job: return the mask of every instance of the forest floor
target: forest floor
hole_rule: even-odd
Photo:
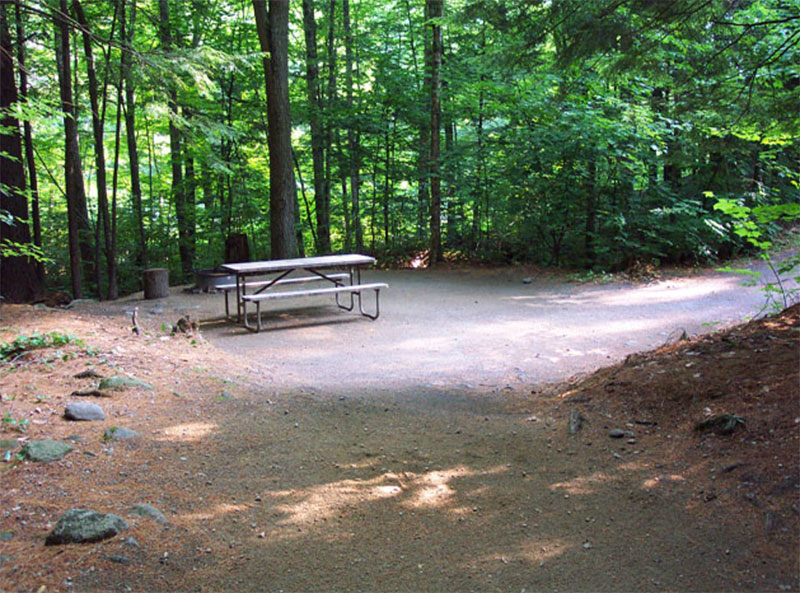
[[[32,332],[64,332],[84,341],[31,351],[0,367],[3,423],[0,442],[12,455],[0,468],[0,591],[181,591],[800,591],[800,305],[774,316],[741,323],[759,310],[760,294],[739,287],[739,279],[711,272],[683,273],[646,282],[577,284],[555,274],[517,268],[374,273],[389,282],[379,321],[371,322],[324,305],[272,312],[268,330],[255,335],[219,319],[223,296],[185,294],[176,288],[168,299],[146,302],[135,296],[118,303],[79,303],[69,311],[0,305],[0,344]],[[64,511],[77,507],[118,514],[130,525],[121,535],[99,543],[45,546],[45,538]],[[38,463],[16,459],[20,443],[47,438],[69,441],[75,449],[59,461]],[[75,378],[89,368],[102,376],[127,375],[149,382],[155,389],[131,388],[91,399],[70,394],[96,388],[97,378]],[[104,408],[106,421],[70,422],[62,417],[66,403],[90,399]],[[187,312],[200,321],[200,331],[171,334],[171,326]],[[166,524],[130,512],[135,503],[151,504],[165,514]],[[113,426],[135,429],[140,438],[109,441],[102,434]],[[130,312],[138,305],[141,336],[130,331]],[[727,423],[698,425],[726,414]]]

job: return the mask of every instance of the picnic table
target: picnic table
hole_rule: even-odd
[[[272,300],[334,294],[337,307],[352,312],[357,299],[360,314],[374,320],[380,315],[379,300],[380,289],[389,287],[386,283],[361,283],[361,268],[374,264],[376,260],[370,256],[358,254],[341,254],[302,258],[224,264],[220,267],[236,276],[235,284],[218,286],[225,292],[226,317],[230,318],[228,293],[236,289],[237,321],[242,322],[247,329],[255,329],[248,324],[247,313],[248,302],[256,305],[256,331],[261,331],[261,302]],[[362,293],[370,290],[375,292],[375,314],[364,311]],[[324,287],[301,290],[278,290],[288,285],[306,284],[319,281]],[[350,296],[349,304],[342,304],[339,298],[342,293]]]

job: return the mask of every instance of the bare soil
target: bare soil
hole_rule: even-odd
[[[255,335],[221,320],[222,296],[174,293],[160,302],[79,303],[69,312],[8,305],[0,306],[0,343],[24,333],[58,331],[82,338],[85,344],[33,351],[0,369],[3,416],[30,422],[25,433],[6,421],[0,440],[78,437],[74,451],[58,462],[36,464],[15,459],[0,465],[0,591],[783,591],[800,589],[800,307],[744,324],[735,323],[757,311],[760,296],[740,288],[738,279],[710,273],[673,276],[647,284],[577,285],[532,269],[461,269],[436,272],[374,272],[390,283],[378,322],[340,312],[322,300],[296,310],[271,311],[267,331]],[[122,536],[96,544],[44,547],[44,539],[58,518],[73,506],[118,514],[131,525]],[[104,376],[124,373],[150,382],[156,390],[132,389],[93,400],[106,410],[106,422],[69,423],[61,416],[74,391],[94,388],[97,379],[74,377],[89,368]],[[724,413],[736,417],[732,435],[698,430],[698,423]],[[167,515],[168,525],[130,514],[131,505],[148,502]],[[113,425],[137,429],[141,439],[104,443],[103,431]],[[169,326],[187,312],[200,321],[200,332],[171,335]],[[130,311],[137,306],[141,335],[130,332]],[[620,439],[608,436],[615,429],[628,432]]]

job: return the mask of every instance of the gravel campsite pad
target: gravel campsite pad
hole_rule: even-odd
[[[222,294],[188,294],[174,287],[169,298],[147,302],[136,296],[114,303],[78,303],[69,311],[0,306],[0,342],[24,334],[60,331],[83,340],[53,349],[33,350],[2,368],[3,462],[0,466],[0,591],[531,591],[798,590],[800,400],[798,394],[800,309],[730,328],[760,310],[761,294],[741,287],[739,278],[711,272],[657,279],[648,283],[577,284],[533,268],[371,272],[369,278],[387,282],[380,320],[373,322],[340,311],[324,299],[272,311],[259,335],[222,320]],[[75,508],[120,518],[128,526],[117,535],[92,543],[44,545],[60,518]],[[34,463],[18,455],[24,442],[48,439],[67,443],[73,450],[58,460]],[[76,423],[64,417],[67,405],[84,400],[103,408],[104,419]],[[200,322],[199,331],[171,332],[180,317],[188,315]],[[98,388],[104,377],[136,378],[117,390]],[[130,314],[138,306],[139,336],[130,332]],[[114,438],[134,430],[136,438]]]

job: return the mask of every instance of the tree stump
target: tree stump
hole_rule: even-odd
[[[143,271],[143,280],[144,298],[149,300],[151,299],[166,298],[169,294],[169,279],[168,270],[164,268],[151,268]]]
[[[224,260],[225,263],[229,263],[250,262],[250,253],[247,235],[243,233],[232,233],[226,238]]]

